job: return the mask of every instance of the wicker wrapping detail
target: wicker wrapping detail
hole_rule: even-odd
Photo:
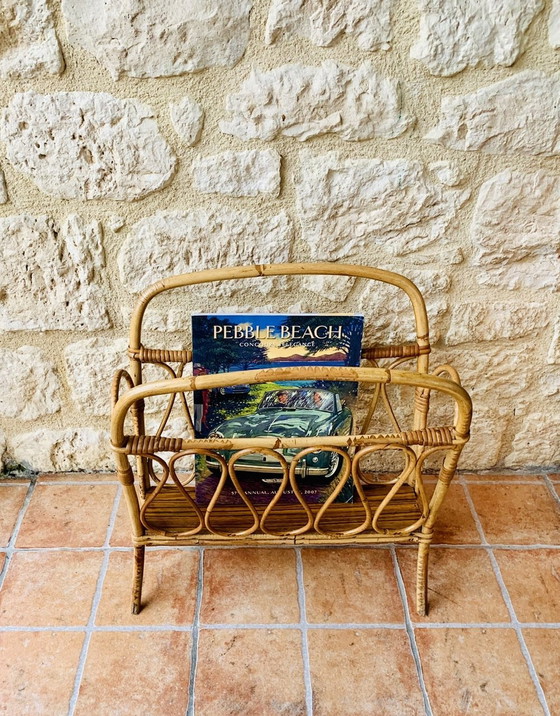
[[[129,436],[124,447],[120,449],[124,454],[137,455],[142,455],[147,453],[162,452],[179,452],[182,450],[183,440],[179,438],[148,436]]]
[[[170,362],[185,363],[190,363],[192,360],[192,351],[187,349],[185,350],[175,350],[153,349],[142,347],[138,351],[129,349],[129,357],[137,359],[144,363],[166,363]]]
[[[415,357],[421,355],[425,355],[429,354],[431,349],[429,345],[424,346],[420,346],[416,343],[412,344],[392,345],[380,345],[362,349],[361,355],[364,360],[395,357]]]

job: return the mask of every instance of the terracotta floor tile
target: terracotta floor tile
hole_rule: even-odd
[[[118,547],[132,547],[132,529],[126,501],[124,494],[121,492],[116,518],[110,539],[111,546]]]
[[[493,485],[471,485],[469,489],[488,542],[498,544],[557,544],[560,540],[560,509],[544,485],[509,485],[505,486]]]
[[[486,716],[542,716],[542,710],[515,632],[511,629],[417,629],[415,635],[421,658],[424,677],[434,716],[447,716],[464,714]]]
[[[184,716],[188,703],[191,645],[191,634],[187,632],[97,632],[92,635],[75,713],[82,716],[149,715]]]
[[[202,716],[274,716],[281,714],[288,716],[305,716],[306,708],[301,647],[301,635],[299,631],[286,629],[204,630],[200,631],[195,688],[196,713]]]
[[[0,485],[25,485],[29,486],[31,479],[30,477],[22,477],[14,478],[0,475]]]
[[[0,596],[0,625],[43,626],[77,626],[87,624],[103,555],[99,552],[26,552],[13,554]]]
[[[523,634],[549,707],[552,714],[560,714],[560,683],[558,677],[560,673],[560,630],[538,629],[524,629]]]
[[[306,549],[302,550],[303,566],[303,574],[306,597],[307,620],[311,623],[358,623],[403,622],[404,616],[390,552],[385,550],[363,548],[339,549]]]
[[[477,544],[481,541],[473,518],[462,486],[458,484],[451,484],[438,514],[435,525],[434,543],[445,544]],[[432,492],[431,486],[428,486],[428,495]]]
[[[542,483],[542,476],[538,474],[518,473],[472,473],[466,472],[461,475],[468,482],[481,482],[488,481],[511,482],[521,482]]]
[[[537,550],[520,551],[508,550],[496,550],[495,554],[518,619],[524,622],[560,622],[560,550]]]
[[[6,485],[0,483],[0,546],[7,546],[28,490],[28,485]]]
[[[548,473],[548,477],[554,482],[560,482],[560,473]]]
[[[0,632],[0,712],[10,715],[62,715],[67,713],[84,635],[76,632]]]
[[[117,487],[112,485],[81,486],[67,485],[37,485],[24,518],[16,543],[16,547],[84,547],[103,546],[105,539]]]
[[[157,625],[162,624],[189,625],[193,622],[196,599],[199,553],[194,550],[148,550],[146,554],[142,598],[142,610],[138,616],[131,613],[131,591],[133,556],[132,552],[113,552],[110,557],[109,566],[104,582],[102,596],[96,619],[97,625]]]
[[[118,478],[116,473],[85,473],[73,472],[71,473],[47,473],[39,474],[37,480],[39,484],[45,484],[74,482],[118,482]]]
[[[6,559],[6,555],[4,552],[0,552],[0,572],[2,571]]]
[[[431,548],[429,558],[429,574],[428,587],[429,615],[421,618],[416,611],[416,571],[417,551],[409,549],[398,549],[398,560],[401,567],[406,589],[411,618],[416,622],[464,622],[468,623],[483,622],[510,622],[509,614],[491,565],[489,557],[484,550]]]
[[[337,630],[319,629],[308,631],[310,663],[314,704],[314,716],[400,716],[424,715],[423,701],[408,638],[404,630]]]
[[[204,556],[204,581],[201,612],[201,623],[222,623],[237,624],[260,623],[298,623],[300,618],[299,612],[295,552],[291,549],[276,549],[240,548],[236,549],[206,549]]]

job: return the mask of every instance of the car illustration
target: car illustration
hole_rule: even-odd
[[[347,435],[352,431],[352,413],[335,391],[310,388],[282,388],[266,392],[254,413],[230,418],[219,425],[210,433],[209,438],[276,437],[293,437]],[[332,451],[317,451],[304,456],[297,464],[296,475],[302,478],[318,478],[329,480],[338,474],[342,463],[342,456]],[[260,472],[264,481],[277,482],[282,474],[281,464],[269,455],[253,453],[236,460],[235,471]],[[283,449],[281,453],[288,463],[301,450],[297,449]],[[219,463],[208,456],[205,462],[210,470],[220,470]],[[234,451],[220,451],[220,455],[227,461]]]

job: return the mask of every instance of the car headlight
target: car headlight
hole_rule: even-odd
[[[222,439],[225,437],[224,436],[221,432],[217,430],[214,430],[209,433],[208,438],[211,439]]]

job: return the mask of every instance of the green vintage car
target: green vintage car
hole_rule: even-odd
[[[352,414],[337,392],[321,389],[299,388],[288,388],[266,392],[255,412],[226,420],[210,433],[211,438],[232,438],[274,436],[289,437],[344,435],[350,434],[352,429]],[[339,472],[343,458],[333,451],[318,451],[307,455],[298,462],[295,473],[301,477],[316,477],[330,480]],[[262,473],[264,481],[277,482],[279,478],[273,476],[282,474],[281,464],[269,455],[253,453],[239,459],[235,464],[236,471],[256,472]],[[287,449],[280,451],[289,464],[299,449]],[[219,470],[218,461],[207,458],[206,463],[210,470]],[[232,454],[229,450],[219,452],[227,461]]]

